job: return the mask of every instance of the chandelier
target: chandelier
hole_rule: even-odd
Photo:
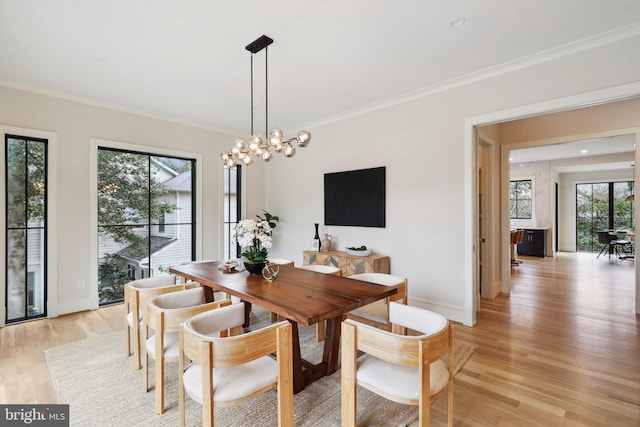
[[[246,46],[246,50],[251,52],[251,136],[247,142],[238,138],[228,151],[222,153],[221,158],[225,163],[225,167],[232,169],[238,164],[247,165],[251,165],[256,157],[265,162],[271,161],[274,152],[281,153],[286,157],[294,157],[296,150],[296,146],[301,147],[306,147],[311,139],[311,135],[309,131],[305,130],[300,130],[295,137],[285,139],[281,128],[273,128],[268,134],[266,140],[262,135],[254,133],[253,122],[253,103],[254,99],[253,92],[253,55],[265,48],[265,129],[268,129],[268,46],[273,43],[273,39],[263,35]]]

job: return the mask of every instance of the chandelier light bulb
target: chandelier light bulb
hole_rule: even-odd
[[[266,150],[262,153],[261,158],[264,162],[268,162],[272,160],[272,152],[268,150]]]
[[[302,147],[306,147],[311,139],[311,135],[309,131],[305,130],[302,130],[297,133],[298,146]]]
[[[281,139],[283,138],[283,133],[282,129],[278,128],[274,128],[270,131],[270,135]]]
[[[255,143],[257,145],[262,146],[264,142],[264,141],[263,137],[259,134],[255,134],[250,138],[251,143]]]
[[[230,169],[235,169],[236,165],[236,162],[232,159],[228,159],[226,162],[226,167]]]
[[[246,155],[243,160],[243,163],[248,166],[249,164],[250,166],[253,162],[253,158],[250,155]]]
[[[286,157],[289,158],[293,157],[295,154],[296,149],[291,144],[287,143],[288,144],[284,144],[283,152]]]
[[[276,146],[282,144],[282,137],[277,135],[273,135],[273,133],[269,138],[269,145],[272,146]]]

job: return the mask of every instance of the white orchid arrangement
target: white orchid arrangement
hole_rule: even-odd
[[[245,250],[240,254],[251,262],[265,262],[268,256],[268,251],[272,246],[272,228],[269,222],[265,220],[257,221],[250,219],[243,219],[237,225],[235,230],[236,242]]]

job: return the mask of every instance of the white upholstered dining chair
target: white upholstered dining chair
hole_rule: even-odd
[[[144,305],[148,299],[163,294],[187,289],[195,285],[186,283],[176,284],[177,277],[172,274],[140,279],[127,283],[124,287],[124,310],[125,334],[126,344],[125,348],[127,358],[131,355],[132,351],[131,347],[133,343],[134,366],[136,370],[141,368],[141,329],[143,317]]]
[[[341,349],[342,426],[357,426],[357,384],[387,399],[403,404],[419,406],[419,426],[426,426],[430,425],[430,404],[448,390],[448,425],[453,426],[453,389],[454,359],[453,326],[443,317],[430,311],[390,301],[389,306],[390,321],[395,332],[388,332],[372,326],[349,319],[342,323]],[[400,332],[408,329],[418,332],[421,335],[406,335]],[[448,355],[447,364],[441,359]]]
[[[391,327],[389,320],[389,309],[388,300],[407,304],[407,281],[404,277],[383,273],[364,273],[348,276],[348,278],[358,280],[370,282],[380,285],[389,286],[397,288],[397,293],[386,299],[380,300],[359,308],[348,313],[348,318],[372,325],[390,331]]]
[[[148,358],[151,357],[155,362],[154,372],[155,382],[155,412],[161,415],[164,411],[164,367],[166,363],[178,361],[179,349],[179,328],[180,324],[197,314],[231,304],[231,300],[223,300],[209,303],[205,303],[204,291],[202,287],[195,288],[150,298],[145,305],[143,335],[145,346],[145,357],[143,357],[144,391],[148,393]],[[155,333],[149,337],[149,329],[153,329]]]
[[[273,388],[277,388],[278,404],[278,426],[293,426],[293,404],[292,325],[286,321],[271,324],[259,330],[241,334],[244,321],[244,310],[241,304],[235,304],[195,316],[185,322],[180,328],[179,383],[179,400],[180,426],[185,426],[185,393],[203,406],[203,426],[214,426],[214,406],[224,407],[239,404]],[[185,359],[191,362],[185,365]]]

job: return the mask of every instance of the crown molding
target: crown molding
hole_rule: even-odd
[[[599,47],[630,38],[640,36],[640,23],[636,23],[583,39],[511,61],[507,62],[435,84],[418,90],[409,92],[323,118],[300,126],[304,128],[312,128],[332,123],[411,101],[505,74]]]

